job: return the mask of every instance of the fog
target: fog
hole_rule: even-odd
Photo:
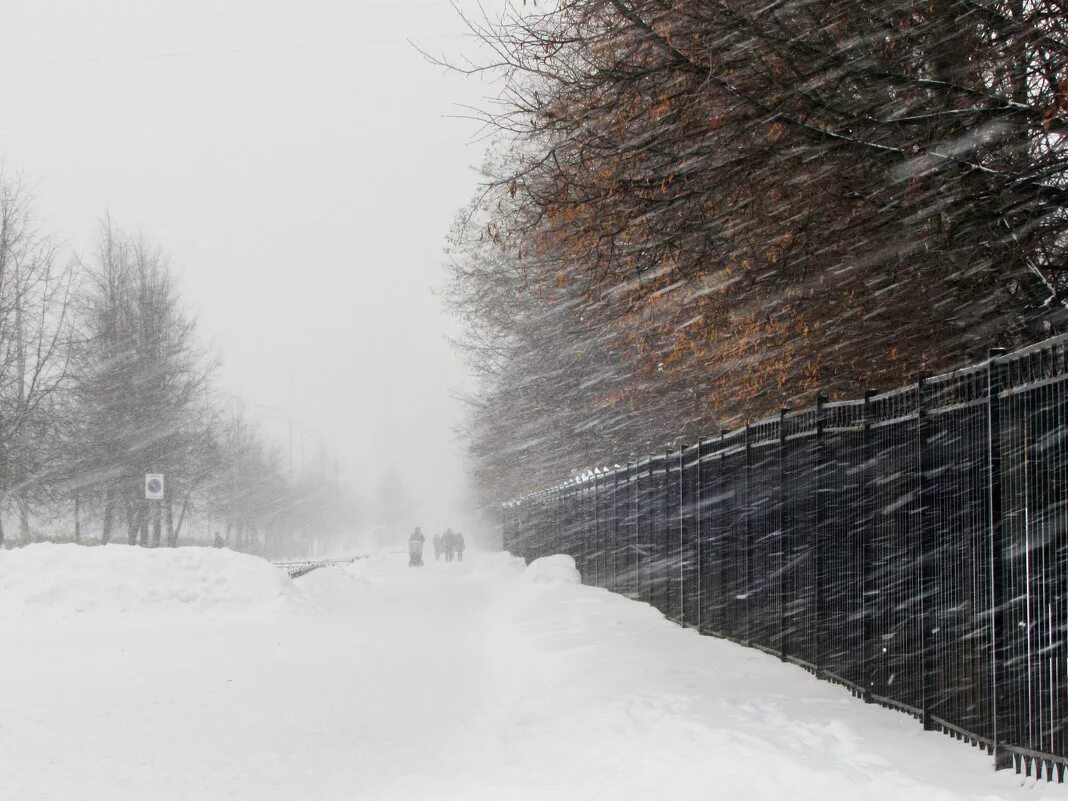
[[[337,469],[370,501],[383,472],[395,465],[417,503],[425,527],[443,527],[459,517],[465,499],[462,448],[455,433],[466,374],[445,338],[452,328],[432,290],[442,284],[443,236],[479,180],[472,168],[482,158],[474,123],[449,116],[486,94],[486,85],[430,66],[407,39],[436,52],[464,49],[463,23],[443,0],[306,0],[299,2],[116,0],[6,0],[0,36],[0,56],[6,75],[0,157],[8,174],[18,173],[32,189],[36,212],[72,252],[89,250],[103,213],[162,247],[177,274],[184,303],[197,319],[199,332],[223,357],[217,384],[288,453],[289,418],[293,419],[293,460],[337,459]]]

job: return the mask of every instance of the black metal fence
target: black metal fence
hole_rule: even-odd
[[[929,727],[989,749],[996,766],[1063,782],[1068,758],[1068,653],[1065,648],[1068,598],[1068,337],[1059,337],[1010,354],[995,352],[982,364],[892,391],[782,414],[677,450],[605,469],[508,503],[504,509],[504,547],[528,559],[561,552],[575,557],[585,582],[649,602],[680,624],[766,651],[848,687],[859,697],[914,715]]]

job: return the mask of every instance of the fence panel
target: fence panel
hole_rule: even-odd
[[[909,387],[872,398],[874,455],[874,478],[870,486],[876,503],[873,523],[873,564],[877,591],[873,598],[874,635],[879,643],[873,673],[873,691],[876,696],[918,716],[922,714],[923,699],[921,630],[922,626],[921,548],[919,474],[919,420],[915,387]]]
[[[666,453],[664,467],[664,517],[663,610],[668,619],[678,623],[682,623],[682,596],[681,575],[683,560],[682,535],[682,469],[680,452]]]
[[[1066,429],[1065,352],[1063,342],[1052,346],[1032,349],[1005,360],[1005,385],[999,394],[1002,475],[1004,610],[1003,630],[1004,672],[998,680],[1004,683],[1007,705],[998,739],[1024,750],[1056,755],[1065,755],[1065,728],[1068,723],[1065,671],[1066,588],[1068,547],[1066,509]]]
[[[723,635],[726,629],[724,576],[725,548],[725,531],[730,515],[724,486],[723,449],[722,438],[702,443],[700,461],[701,467],[699,479],[699,519],[701,566],[700,570],[701,580],[701,633]]]
[[[826,550],[825,651],[822,666],[830,677],[846,684],[859,692],[869,691],[871,632],[866,623],[868,608],[865,599],[867,564],[867,541],[871,531],[871,510],[866,501],[868,470],[866,407],[863,400],[826,405],[825,424],[822,435],[826,456],[823,489],[825,493],[828,546]]]
[[[749,564],[746,505],[746,429],[724,435],[720,477],[723,496],[721,511],[721,549],[720,582],[722,590],[723,635],[748,642],[748,596]]]
[[[753,425],[749,428],[746,514],[747,518],[750,568],[748,579],[748,607],[750,619],[749,642],[758,647],[777,652],[782,649],[782,554],[781,523],[780,419],[776,417]]]
[[[785,454],[783,469],[783,485],[788,488],[784,501],[784,512],[788,521],[788,535],[783,541],[783,584],[782,647],[784,655],[813,667],[818,664],[818,632],[815,620],[816,604],[816,572],[817,488],[816,409],[783,415]]]
[[[991,689],[991,601],[987,490],[988,438],[988,386],[986,370],[978,369],[940,377],[928,383],[928,435],[921,445],[928,449],[931,467],[926,473],[932,525],[936,538],[927,560],[934,569],[929,598],[931,634],[926,710],[937,725],[953,727],[989,742],[993,737],[989,704]]]

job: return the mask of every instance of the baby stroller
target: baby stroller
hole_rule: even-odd
[[[422,553],[423,542],[416,539],[411,539],[409,542],[409,566],[423,566]]]

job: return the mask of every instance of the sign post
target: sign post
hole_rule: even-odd
[[[145,475],[145,500],[162,500],[164,497],[164,474],[151,473]]]

